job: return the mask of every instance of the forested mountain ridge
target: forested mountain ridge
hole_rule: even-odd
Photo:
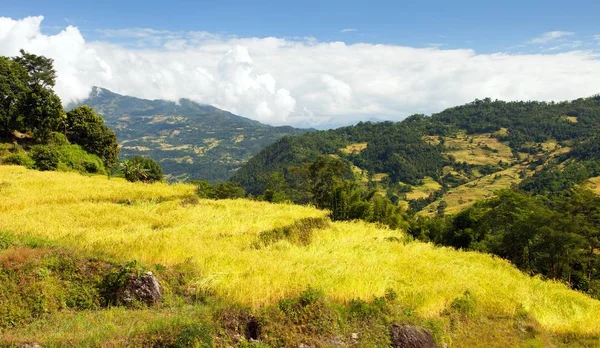
[[[465,207],[479,198],[490,196],[493,190],[520,183],[525,178],[525,184],[533,187],[547,176],[546,172],[577,161],[579,165],[600,158],[595,139],[600,130],[600,95],[562,103],[528,102],[506,102],[487,99],[448,109],[430,116],[414,115],[401,122],[361,123],[357,125],[281,139],[263,150],[242,167],[232,178],[252,194],[260,194],[266,189],[273,173],[281,172],[288,186],[294,186],[294,169],[316,160],[321,155],[330,155],[341,159],[352,171],[355,180],[378,190],[394,200],[405,200],[417,212],[429,204],[427,212],[435,212],[446,195],[459,190],[453,200],[441,204],[446,208],[447,204]],[[573,182],[599,175],[591,169]],[[464,192],[466,187],[483,189],[471,197]]]
[[[225,180],[246,161],[266,146],[286,135],[304,134],[308,131],[287,126],[274,127],[230,113],[209,105],[202,105],[183,98],[178,103],[162,100],[149,100],[120,95],[96,86],[87,99],[77,105],[89,105],[105,119],[108,126],[115,130],[121,147],[121,157],[126,158],[138,155],[148,156],[157,160],[171,180],[200,179],[215,181]]]

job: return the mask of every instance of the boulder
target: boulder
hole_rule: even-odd
[[[163,289],[155,276],[150,272],[148,272],[139,277],[133,277],[129,278],[122,288],[118,291],[117,298],[119,302],[130,306],[136,302],[146,303],[149,307],[157,303],[162,299],[163,293]]]
[[[415,326],[395,323],[393,323],[390,327],[391,346],[395,348],[436,348],[436,344],[431,333],[427,330],[423,328]]]

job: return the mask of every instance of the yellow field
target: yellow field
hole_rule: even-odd
[[[578,123],[578,117],[572,116],[566,116],[565,119],[569,122],[574,123]]]
[[[600,195],[600,177],[593,177],[595,178],[590,178],[588,181],[588,187],[596,193]]]
[[[446,153],[455,157],[457,161],[476,165],[497,164],[500,160],[509,164],[512,160],[512,153],[509,146],[500,142],[490,134],[466,135],[459,134],[451,137],[444,137],[444,145],[449,149]]]
[[[311,243],[303,247],[284,240],[260,248],[254,247],[260,233],[307,218],[323,218],[326,213],[312,208],[237,200],[211,201],[190,199],[194,188],[188,185],[155,185],[131,184],[121,180],[82,176],[74,173],[37,172],[14,166],[0,166],[0,230],[14,234],[43,237],[62,245],[107,253],[123,259],[170,265],[186,262],[195,264],[202,273],[193,285],[196,291],[210,291],[226,298],[256,307],[270,303],[287,295],[295,295],[310,285],[321,289],[332,299],[346,301],[358,297],[369,300],[374,295],[381,296],[389,287],[397,291],[399,303],[426,318],[438,318],[452,301],[468,290],[476,297],[479,311],[493,316],[512,315],[521,307],[528,311],[544,328],[553,332],[600,335],[600,303],[561,284],[527,276],[505,261],[480,253],[462,252],[418,242],[409,242],[403,233],[363,223],[329,223],[327,227],[314,231]]]
[[[368,147],[368,143],[355,143],[349,145],[344,148],[340,149],[341,152],[347,154],[355,154],[359,153]]]
[[[520,172],[526,169],[526,165],[516,165],[505,170],[481,177],[468,183],[461,185],[450,190],[441,198],[425,207],[421,212],[425,214],[435,214],[440,201],[444,200],[448,205],[444,212],[447,214],[453,214],[457,213],[473,204],[478,200],[490,197],[498,190],[510,187],[514,183],[518,183],[522,180],[519,176]]]
[[[412,200],[422,198],[426,198],[432,193],[439,190],[442,186],[437,182],[430,177],[425,177],[423,180],[423,184],[418,186],[414,186],[412,192],[406,194],[406,200]]]

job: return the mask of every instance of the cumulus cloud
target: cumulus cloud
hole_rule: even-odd
[[[86,98],[94,84],[120,93],[150,99],[159,98],[173,100],[185,98],[212,105],[267,123],[323,127],[346,124],[373,118],[399,120],[413,113],[429,113],[484,97],[512,100],[564,100],[600,93],[600,57],[591,51],[573,51],[548,54],[478,54],[468,49],[415,48],[400,46],[362,43],[347,45],[342,42],[319,42],[314,39],[248,38],[228,37],[202,32],[173,32],[148,29],[135,29],[103,32],[106,38],[94,41],[86,40],[77,27],[69,26],[57,34],[47,35],[39,31],[43,17],[30,17],[18,20],[0,17],[0,55],[17,55],[20,48],[54,58],[58,77],[56,89],[65,102]],[[127,37],[137,44],[126,42]]]

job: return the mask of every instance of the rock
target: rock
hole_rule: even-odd
[[[357,333],[353,333],[352,332],[351,337],[353,340],[358,340],[359,338],[359,334]]]
[[[341,347],[346,346],[345,342],[343,341],[341,337],[337,336],[329,340],[328,345],[329,343],[329,346],[337,347]]]
[[[120,290],[117,295],[118,301],[126,305],[130,305],[137,301],[144,303],[150,306],[156,304],[162,299],[163,289],[155,276],[150,272],[147,273],[139,277],[131,277]]]
[[[18,347],[23,348],[40,348],[42,347],[38,344],[34,342],[25,342],[27,343],[23,343]]]
[[[436,344],[430,332],[424,328],[408,325],[393,323],[390,327],[391,346],[395,348],[435,348]]]

